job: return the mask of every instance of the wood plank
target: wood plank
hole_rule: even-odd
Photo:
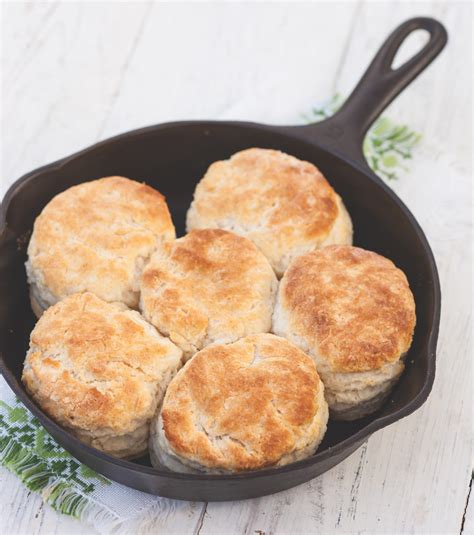
[[[462,524],[462,534],[469,535],[474,534],[474,496],[472,491],[473,481],[472,478],[470,484],[468,491],[465,511]]]
[[[79,535],[94,535],[98,532],[91,527],[64,515],[60,515],[43,502],[39,495],[30,491],[21,483],[17,477],[4,468],[0,466],[0,497],[0,531],[5,534],[20,535],[58,534]]]
[[[4,47],[5,67],[3,73],[9,84],[4,84],[2,125],[5,136],[3,147],[2,185],[8,184],[25,172],[65,156],[99,139],[100,129],[118,90],[131,51],[140,35],[143,22],[149,9],[147,4],[70,3],[36,6],[29,3],[15,3],[2,6],[5,35]]]
[[[345,2],[326,4],[323,18],[318,5],[300,4],[297,8],[288,4],[200,3],[155,4],[143,29],[143,35],[123,82],[122,88],[104,131],[104,137],[130,128],[172,120],[205,118],[250,120],[271,123],[297,123],[302,121],[301,115],[316,103],[331,96],[334,78],[356,5]],[[338,21],[328,33],[327,26],[331,20]]]

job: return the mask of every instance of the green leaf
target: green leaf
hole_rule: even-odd
[[[393,167],[397,166],[398,162],[398,161],[395,155],[391,154],[387,154],[389,155],[385,155],[382,159],[382,162],[385,167]]]

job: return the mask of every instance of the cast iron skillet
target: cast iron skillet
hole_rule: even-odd
[[[81,461],[111,479],[143,491],[172,498],[191,500],[229,500],[255,497],[280,491],[304,482],[330,469],[354,451],[374,432],[415,411],[428,397],[435,376],[435,355],[440,313],[440,287],[434,258],[423,232],[411,213],[389,188],[370,170],[362,154],[362,141],[368,128],[382,111],[442,50],[447,40],[446,31],[440,23],[430,18],[414,18],[402,24],[388,38],[342,109],[332,118],[313,125],[290,127],[271,126],[241,122],[195,121],[163,124],[138,130],[109,139],[69,157],[27,174],[16,182],[5,196],[0,216],[0,368],[7,382],[19,398],[59,443]],[[184,233],[185,215],[197,182],[211,162],[229,157],[232,153],[248,147],[265,147],[279,149],[316,164],[343,198],[354,222],[356,244],[389,257],[406,273],[416,301],[417,323],[413,344],[406,360],[406,370],[389,400],[378,413],[352,423],[330,423],[325,439],[315,456],[283,467],[234,475],[187,475],[152,469],[146,457],[134,462],[115,459],[83,444],[49,418],[28,396],[20,380],[23,362],[34,321],[30,308],[24,266],[26,246],[34,220],[48,201],[59,192],[83,181],[116,174],[147,182],[166,195],[178,232]],[[395,55],[406,36],[418,29],[428,30],[430,40],[423,49],[397,70],[390,69]]]

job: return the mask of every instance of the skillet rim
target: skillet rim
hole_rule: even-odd
[[[430,267],[432,279],[433,314],[431,318],[431,327],[424,351],[428,352],[427,370],[422,388],[412,400],[393,413],[377,417],[358,431],[337,444],[302,460],[278,467],[232,474],[199,474],[172,472],[141,465],[128,460],[113,457],[83,443],[53,420],[33,401],[7,366],[0,351],[0,371],[9,386],[25,405],[41,422],[54,429],[54,433],[64,439],[65,443],[73,441],[84,457],[94,457],[101,462],[105,462],[120,468],[150,476],[180,480],[205,481],[230,481],[254,479],[295,471],[327,460],[351,448],[354,444],[361,443],[375,432],[413,413],[426,401],[434,383],[436,364],[436,350],[439,331],[441,303],[441,294],[439,276],[434,256],[425,234],[409,209],[397,195],[378,177],[369,168],[351,159],[336,148],[325,145],[312,138],[314,134],[307,125],[295,126],[283,126],[241,121],[193,120],[168,122],[144,127],[125,132],[98,142],[70,155],[40,167],[20,177],[8,189],[0,205],[0,240],[2,240],[8,228],[6,217],[11,201],[26,183],[39,178],[45,171],[56,171],[71,161],[92,152],[102,149],[109,145],[163,129],[201,126],[205,128],[219,127],[250,128],[284,135],[324,150],[364,174],[366,178],[377,184],[404,213],[422,246]],[[60,445],[69,451],[62,442]]]

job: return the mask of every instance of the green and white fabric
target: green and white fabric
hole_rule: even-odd
[[[36,419],[17,399],[2,377],[0,377],[0,463],[19,477],[30,490],[40,493],[43,500],[57,511],[86,521],[105,534],[123,527],[129,532],[135,526],[139,525],[142,518],[149,515],[150,509],[157,503],[157,498],[148,494],[133,490],[109,480],[78,461],[57,444]]]

